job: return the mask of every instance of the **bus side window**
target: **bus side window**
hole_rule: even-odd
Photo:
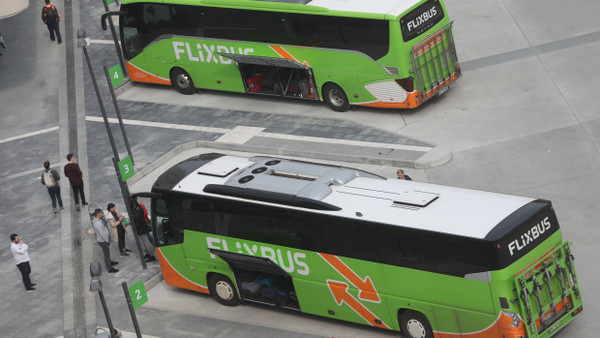
[[[181,221],[180,226],[183,228],[196,231],[210,233],[215,233],[215,215],[213,203],[200,199],[184,199],[181,204]]]
[[[171,236],[169,220],[166,203],[165,199],[156,199],[152,201],[152,206],[153,224],[155,228],[153,232],[157,247],[158,246],[168,245],[167,237]]]

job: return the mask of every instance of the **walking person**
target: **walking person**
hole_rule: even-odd
[[[57,199],[62,212],[64,210],[62,201],[61,196],[61,191],[58,182],[60,178],[59,174],[55,170],[50,168],[50,164],[48,160],[43,163],[45,169],[41,176],[41,183],[46,186],[52,202],[52,206],[54,211],[54,216],[58,216],[57,205]]]
[[[36,288],[36,284],[31,282],[30,278],[31,268],[29,263],[30,259],[28,252],[28,245],[21,240],[17,234],[14,233],[10,235],[11,242],[11,251],[15,260],[16,265],[21,273],[23,282],[25,287],[27,291],[34,291]]]
[[[154,247],[149,241],[147,235],[149,231],[149,227],[145,219],[144,211],[138,202],[135,200],[133,201],[135,228],[136,226],[137,233],[142,249],[145,254],[144,258],[146,262],[151,262],[156,260],[154,253]]]
[[[64,168],[64,175],[68,178],[74,194],[74,198],[76,205],[77,210],[80,211],[79,197],[81,197],[81,201],[83,206],[87,206],[88,204],[86,201],[84,191],[83,176],[79,166],[75,161],[75,157],[73,153],[69,153],[67,156],[68,164]]]
[[[95,209],[93,215],[92,224],[94,231],[96,235],[97,242],[102,250],[104,257],[106,266],[108,273],[115,273],[119,271],[119,270],[112,267],[118,263],[111,260],[109,246],[110,248],[110,236],[108,228],[106,224],[103,219],[103,213],[101,209]]]
[[[42,9],[41,17],[44,24],[46,24],[48,29],[50,33],[50,39],[55,42],[55,32],[56,34],[56,40],[58,41],[58,45],[62,43],[62,40],[60,32],[59,27],[60,16],[55,6],[50,4],[50,0],[45,0],[45,5]]]
[[[126,233],[124,221],[124,216],[117,210],[114,203],[109,203],[107,207],[108,213],[107,219],[110,225],[110,228],[112,233],[113,241],[117,241],[121,257],[129,256],[130,250],[126,248],[125,243],[125,237]]]

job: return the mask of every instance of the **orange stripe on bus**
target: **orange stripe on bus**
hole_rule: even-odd
[[[154,83],[156,84],[171,85],[170,81],[149,73],[134,65],[127,61],[126,65],[129,76],[131,80],[138,82]]]
[[[460,337],[477,338],[514,337],[526,337],[527,335],[524,322],[519,318],[519,324],[516,328],[511,326],[512,320],[509,316],[501,312],[496,321],[486,328],[480,331],[468,333],[434,332],[434,337],[439,338],[456,338]]]
[[[204,286],[195,283],[186,278],[176,271],[170,263],[164,256],[161,251],[160,248],[156,248],[156,250],[164,279],[166,284],[176,287],[183,288],[208,294],[209,292],[208,288]]]
[[[284,58],[289,59],[294,61],[299,62],[298,60],[289,53],[283,48],[281,46],[277,46],[271,45],[269,46],[279,55]]]

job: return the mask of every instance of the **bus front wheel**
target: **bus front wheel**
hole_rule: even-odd
[[[211,295],[220,303],[227,306],[235,306],[239,304],[239,299],[234,285],[229,278],[223,275],[219,274],[212,274],[209,279],[209,290]]]
[[[323,91],[323,97],[328,106],[334,111],[343,112],[347,111],[350,107],[350,104],[346,94],[342,88],[338,85],[333,83],[329,83],[324,86]]]
[[[400,321],[401,331],[404,336],[411,338],[433,338],[433,332],[429,323],[427,319],[424,315],[420,313],[415,311],[408,310],[403,312],[400,316]]]
[[[194,94],[196,91],[193,81],[189,74],[184,70],[180,68],[174,68],[170,74],[170,78],[172,86],[180,92],[180,93],[188,95]]]

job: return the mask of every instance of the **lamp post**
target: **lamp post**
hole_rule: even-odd
[[[95,260],[94,262],[90,263],[90,274],[91,278],[90,285],[90,291],[98,291],[98,292],[105,315],[110,332],[110,338],[116,338],[116,331],[113,326],[103,293],[102,288],[102,283],[100,279],[102,272],[101,264]]]
[[[89,56],[87,51],[87,47],[90,43],[85,30],[81,28],[77,31],[78,42],[77,46],[83,49],[84,54],[97,97],[100,108],[102,114],[114,157],[113,158],[113,163],[117,176],[119,184],[127,211],[130,216],[130,221],[134,235],[134,239],[143,270],[147,269],[147,267],[141,247],[137,231],[135,226],[134,213],[131,204],[129,190],[127,184],[122,181],[120,172],[118,168],[119,155],[116,146],[110,126],[96,79],[93,70]]]

